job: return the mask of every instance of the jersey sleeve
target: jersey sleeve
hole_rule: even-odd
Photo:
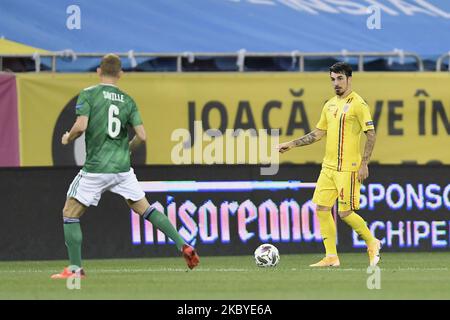
[[[326,112],[327,108],[326,105],[325,105],[322,110],[321,115],[319,121],[316,126],[318,129],[326,131],[328,127],[327,124]]]
[[[81,91],[78,97],[76,104],[76,114],[77,116],[81,116],[81,115],[89,117],[90,113],[91,107],[89,103],[87,95],[85,91]]]
[[[369,130],[374,130],[374,126],[369,107],[366,102],[362,101],[358,104],[358,105],[356,109],[356,115],[359,123],[363,131],[365,132]]]
[[[132,100],[131,107],[131,111],[129,119],[129,124],[133,127],[143,124],[139,111],[135,102],[133,101]]]

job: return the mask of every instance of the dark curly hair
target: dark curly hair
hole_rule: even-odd
[[[351,66],[347,63],[343,62],[338,62],[334,64],[329,68],[330,73],[332,72],[337,73],[341,73],[346,75],[347,77],[351,77],[352,75],[352,70]]]

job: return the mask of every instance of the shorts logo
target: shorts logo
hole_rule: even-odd
[[[372,126],[373,125],[373,121],[368,121],[367,123],[366,121],[366,126]]]
[[[78,104],[74,107],[77,109],[81,108],[83,105],[82,104]]]

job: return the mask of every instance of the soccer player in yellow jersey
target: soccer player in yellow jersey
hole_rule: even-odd
[[[352,68],[346,63],[339,62],[330,67],[330,77],[336,95],[325,103],[318,123],[313,131],[302,137],[279,145],[279,152],[283,153],[293,148],[308,145],[318,141],[326,135],[326,150],[320,174],[313,197],[313,201],[317,206],[317,215],[319,220],[321,233],[327,256],[317,263],[310,265],[312,267],[336,267],[340,265],[336,247],[336,226],[330,210],[338,199],[338,216],[362,237],[366,243],[370,266],[376,266],[380,259],[379,253],[381,242],[372,235],[365,222],[355,211],[359,209],[360,185],[369,175],[368,164],[375,142],[375,132],[368,105],[356,92],[352,91]],[[360,138],[363,131],[367,137],[362,158],[360,150]]]

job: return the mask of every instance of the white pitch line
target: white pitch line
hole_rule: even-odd
[[[443,268],[414,268],[410,267],[406,268],[383,268],[381,265],[379,270],[388,272],[397,271],[448,271],[449,269],[445,267]],[[332,272],[339,271],[344,272],[363,271],[363,272],[367,271],[367,268],[342,268],[330,267],[328,268],[310,268],[298,269],[301,270],[306,270],[323,271],[327,271]]]
[[[150,268],[138,269],[110,269],[104,268],[102,269],[88,269],[88,273],[147,273],[156,272],[185,272],[189,269],[181,268],[158,268],[154,269]],[[365,272],[367,268],[292,268],[290,269],[278,269],[283,272],[309,271],[330,272]],[[193,272],[258,272],[255,270],[273,270],[270,268],[254,268],[250,269],[240,268],[217,268],[213,269],[207,268],[198,268]],[[415,268],[411,267],[405,268],[393,268],[385,269],[380,266],[380,270],[388,272],[397,271],[419,272],[442,271],[448,271],[448,267],[440,268]],[[47,273],[58,272],[58,270],[52,269],[29,269],[27,270],[0,270],[0,273]]]
[[[185,272],[189,269],[179,268],[165,268],[153,269],[148,269],[89,269],[89,273],[130,273],[151,272]],[[0,270],[0,273],[46,273],[57,272],[60,270],[50,269],[30,269],[28,270]],[[226,269],[206,269],[198,268],[194,271],[199,272],[246,272],[253,271],[256,269],[238,269],[234,268]]]

